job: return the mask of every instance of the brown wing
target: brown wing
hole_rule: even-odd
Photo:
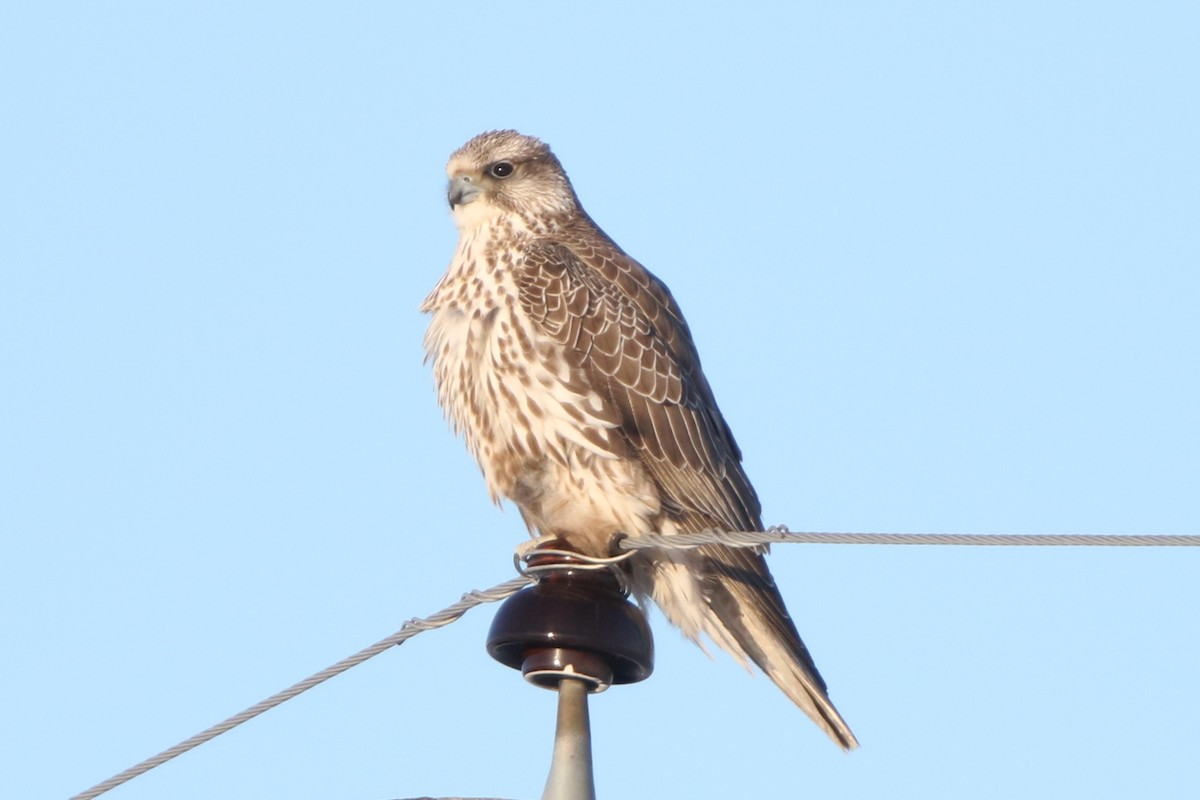
[[[629,453],[637,456],[659,486],[666,514],[686,533],[718,527],[727,530],[762,530],[760,503],[741,466],[740,452],[705,379],[688,327],[667,288],[585,219],[575,232],[540,241],[526,252],[518,282],[521,306],[545,334],[564,347],[566,355],[594,389],[617,409]],[[855,747],[855,737],[826,696],[826,686],[787,611],[760,550],[709,545],[700,548],[694,575],[711,610],[739,643],[744,652],[843,747]],[[791,657],[782,661],[770,655],[771,642],[780,642]]]
[[[612,403],[620,415],[622,432],[632,454],[636,454],[661,488],[668,515],[684,523],[687,530],[717,527],[732,530],[761,529],[759,501],[740,464],[740,452],[703,375],[690,332],[667,288],[596,229],[580,224],[582,230],[535,243],[526,253],[519,279],[521,307],[545,333],[565,348],[568,359],[586,375],[591,387]]]

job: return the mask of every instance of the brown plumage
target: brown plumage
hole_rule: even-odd
[[[709,529],[762,530],[759,500],[741,466],[741,454],[705,379],[688,327],[667,288],[605,235],[583,210],[561,165],[544,143],[509,130],[478,135],[452,155],[448,166],[450,203],[461,238],[448,271],[421,307],[433,315],[426,340],[442,406],[480,465],[494,500],[508,498],[518,506],[531,532],[559,536],[583,552],[609,556],[619,534],[697,532]],[[856,747],[854,736],[827,697],[825,684],[793,625],[760,551],[713,546],[691,551],[644,551],[633,559],[631,577],[635,590],[654,601],[694,641],[703,633],[742,662],[753,661],[842,748]]]

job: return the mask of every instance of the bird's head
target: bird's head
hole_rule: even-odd
[[[542,220],[578,211],[578,200],[560,163],[545,143],[512,130],[486,132],[473,138],[452,154],[447,166],[449,180],[448,200],[460,231],[505,214],[517,214],[526,219]]]

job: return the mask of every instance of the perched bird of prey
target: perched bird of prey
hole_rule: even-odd
[[[451,155],[448,200],[461,237],[447,272],[421,306],[432,317],[425,340],[443,409],[481,467],[493,500],[509,499],[518,507],[531,533],[558,537],[583,554],[611,556],[620,534],[762,530],[759,501],[741,465],[741,454],[704,375],[687,325],[667,287],[611,240],[584,211],[558,159],[541,140],[506,130],[480,134]],[[708,545],[702,549],[641,551],[627,563],[634,592],[653,599],[672,622],[697,644],[702,633],[745,665],[752,660],[837,743],[848,750],[858,742],[827,696],[826,687],[790,617],[759,550]]]

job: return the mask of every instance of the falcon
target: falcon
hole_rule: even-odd
[[[759,500],[742,467],[740,450],[716,403],[685,320],[667,287],[607,236],[584,211],[559,160],[543,141],[509,130],[481,133],[452,154],[448,164],[448,201],[461,238],[447,271],[420,308],[432,316],[423,346],[432,364],[440,405],[480,466],[493,501],[511,500],[533,535],[556,537],[581,553],[602,557],[614,554],[621,535],[763,530]],[[760,550],[713,545],[691,550],[642,550],[626,562],[634,594],[652,599],[685,635],[699,644],[702,634],[747,667],[752,660],[843,749],[857,747],[856,738],[828,698],[826,686],[789,615]]]

